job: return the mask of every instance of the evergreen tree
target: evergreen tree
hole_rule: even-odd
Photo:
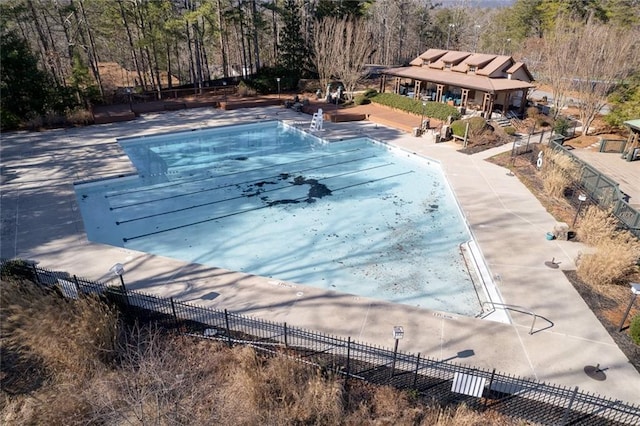
[[[4,32],[0,42],[0,106],[1,126],[3,130],[17,127],[20,122],[32,116],[38,116],[44,114],[50,94],[50,89],[53,85],[51,79],[37,67],[37,60],[30,50],[26,42],[13,32]]]
[[[287,83],[294,83],[301,77],[303,70],[307,68],[308,51],[301,33],[301,19],[299,7],[296,0],[285,0],[283,11],[283,27],[281,41],[279,47],[279,53],[278,64],[291,79],[296,81],[292,81]]]

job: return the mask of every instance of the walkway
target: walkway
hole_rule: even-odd
[[[1,257],[35,259],[41,267],[67,271],[91,279],[118,282],[107,270],[116,262],[124,263],[126,284],[134,289],[333,334],[388,347],[394,343],[391,334],[393,325],[403,325],[406,332],[399,349],[440,359],[451,358],[464,350],[473,350],[474,355],[459,362],[580,389],[636,403],[640,394],[640,377],[562,273],[562,269],[573,269],[573,260],[583,247],[578,243],[545,239],[545,234],[556,222],[518,180],[484,159],[510,147],[502,147],[472,156],[460,154],[453,143],[436,144],[427,138],[416,138],[391,128],[368,123],[325,123],[327,137],[339,139],[355,135],[368,135],[440,161],[505,302],[526,307],[550,320],[553,326],[528,335],[532,318],[512,312],[513,324],[505,324],[377,301],[235,272],[153,256],[131,250],[87,242],[73,189],[73,182],[133,172],[133,167],[114,141],[118,137],[277,118],[292,123],[308,123],[310,117],[274,106],[257,109],[226,111],[207,108],[141,115],[135,121],[33,133],[2,133]],[[584,373],[584,366],[597,364],[606,369],[607,381],[594,381]],[[549,269],[544,263],[554,257],[560,269]],[[538,320],[537,328],[546,326]]]

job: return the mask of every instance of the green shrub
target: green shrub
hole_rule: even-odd
[[[451,130],[453,134],[460,137],[464,137],[464,135],[466,127],[466,122],[462,120],[457,120],[451,123]]]
[[[364,94],[359,94],[361,95],[357,95],[354,100],[355,105],[360,105],[367,104],[371,103],[371,100]]]
[[[368,90],[367,88],[363,94],[365,96],[363,97],[370,98],[378,94],[377,90],[372,88],[368,88]]]
[[[418,115],[420,115],[424,112],[425,117],[435,118],[440,120],[445,121],[450,117],[454,120],[458,120],[461,116],[460,112],[454,107],[442,103],[428,101],[424,106],[422,101],[391,93],[380,93],[371,97],[371,101],[375,103],[391,107],[400,110]]]
[[[633,316],[629,329],[629,334],[631,338],[636,345],[640,345],[640,314]]]
[[[511,126],[506,126],[508,127],[504,127],[503,130],[507,135],[511,136],[515,135],[516,131],[515,127]]]
[[[557,134],[564,135],[562,136],[567,136],[568,132],[568,130],[570,127],[570,122],[566,119],[562,117],[559,117],[555,122],[553,127],[553,131]]]
[[[469,123],[469,136],[471,137],[478,136],[483,133],[483,132],[487,126],[485,120],[481,117],[473,117],[466,120],[457,120],[452,123],[451,127],[453,134],[460,137],[464,137],[466,129],[466,124]]]

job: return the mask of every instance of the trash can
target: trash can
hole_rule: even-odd
[[[413,136],[416,137],[420,137],[421,135],[421,129],[418,127],[414,127],[413,130]]]

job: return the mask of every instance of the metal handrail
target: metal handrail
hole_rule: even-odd
[[[533,330],[535,325],[536,319],[538,316],[536,313],[526,308],[517,305],[513,305],[500,303],[490,301],[486,301],[482,303],[482,307],[486,304],[490,304],[494,306],[498,305],[507,309],[513,310],[519,312],[531,315],[533,316],[533,319],[529,333],[531,335],[533,334]]]

